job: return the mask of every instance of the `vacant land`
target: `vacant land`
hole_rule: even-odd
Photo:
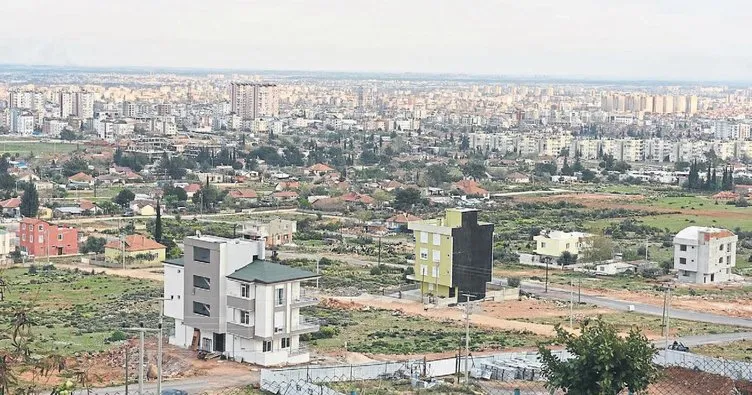
[[[752,361],[752,339],[720,344],[711,344],[693,347],[691,351],[698,354],[721,358],[748,362]]]
[[[83,147],[76,144],[72,144],[56,142],[19,141],[15,140],[6,142],[0,140],[0,154],[7,153],[13,154],[17,153],[23,157],[32,153],[35,155],[59,153],[58,154],[71,152]]]
[[[157,282],[105,275],[75,270],[60,270],[53,267],[39,267],[34,269],[26,268],[14,268],[0,271],[0,276],[6,282],[5,300],[0,306],[0,317],[13,317],[16,312],[25,310],[32,323],[32,350],[68,355],[83,351],[96,352],[109,348],[108,338],[116,331],[128,327],[137,326],[141,321],[148,327],[156,327],[159,315],[158,304],[149,300],[162,295],[161,285]]]
[[[345,309],[334,307],[321,306],[306,309],[300,313],[312,317],[321,322],[322,328],[321,332],[310,336],[310,345],[321,352],[334,352],[344,350],[368,354],[401,355],[454,352],[463,344],[465,331],[461,323],[450,320],[433,320],[422,317],[410,316],[394,311],[366,308],[358,309]],[[529,332],[498,330],[489,330],[471,326],[470,347],[472,351],[497,350],[519,347],[533,347],[540,341],[544,339]]]
[[[613,325],[621,332],[627,332],[632,328],[636,328],[642,331],[646,336],[655,337],[661,335],[664,330],[664,325],[661,317],[631,313],[608,313],[594,314],[574,308],[574,325],[576,330],[589,320],[601,317],[604,321]],[[732,326],[682,320],[672,319],[669,324],[672,335],[681,337],[686,336],[724,333],[747,332],[748,328],[741,328]],[[528,322],[552,325],[558,324],[564,327],[569,327],[569,315],[554,317],[526,318],[517,320]]]

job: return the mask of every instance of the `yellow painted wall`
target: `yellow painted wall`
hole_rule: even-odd
[[[428,232],[428,237],[426,243],[421,242],[420,230],[416,232],[414,277],[418,280],[422,282],[423,293],[430,293],[439,296],[448,296],[452,281],[451,275],[452,265],[453,241],[451,236],[445,235],[439,235],[441,244],[437,246],[433,244],[433,233]],[[433,276],[433,268],[437,266],[433,259],[433,251],[439,251],[440,255],[438,265],[438,278]],[[421,259],[421,250],[426,248],[427,254],[426,259]],[[434,289],[432,290],[428,284],[432,284]],[[425,267],[425,275],[423,275],[423,267]]]
[[[536,253],[540,255],[544,255],[558,257],[566,250],[575,255],[580,255],[580,249],[578,248],[579,238],[577,237],[558,239],[545,238],[541,236],[535,236],[536,244]]]
[[[140,209],[140,215],[143,216],[151,216],[156,215],[156,209],[151,206],[145,206]]]

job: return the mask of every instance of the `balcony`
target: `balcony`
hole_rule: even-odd
[[[255,330],[254,326],[249,326],[242,324],[227,322],[227,332],[233,335],[236,335],[245,338],[253,338],[255,334]]]
[[[303,344],[301,344],[295,349],[289,349],[288,354],[292,357],[301,355],[309,353],[310,351],[307,345]]]
[[[252,311],[251,312],[255,310],[255,299],[250,299],[234,296],[227,295],[227,307],[248,311]]]
[[[298,335],[308,333],[312,333],[320,331],[320,327],[318,324],[311,321],[301,319],[301,321],[296,325],[292,327],[291,332],[292,335]]]
[[[319,299],[315,297],[311,296],[302,295],[297,298],[292,300],[291,305],[292,308],[299,308],[318,305]]]

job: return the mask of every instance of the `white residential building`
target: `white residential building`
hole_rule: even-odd
[[[264,260],[265,248],[263,240],[231,239],[201,235],[184,239],[185,253],[183,258],[164,261],[164,294],[167,299],[164,305],[164,314],[175,319],[175,335],[170,338],[170,344],[222,354],[233,360],[267,366],[304,363],[309,361],[309,354],[300,342],[300,335],[319,331],[319,326],[305,321],[299,312],[299,308],[317,304],[316,298],[305,298],[301,291],[301,282],[319,277],[314,273]]]
[[[33,134],[34,130],[34,117],[32,113],[28,111],[19,109],[11,109],[10,114],[10,128],[11,133],[24,136],[28,136]]]
[[[731,275],[731,269],[736,263],[736,250],[738,238],[734,233],[725,229],[694,226],[690,226],[679,232],[674,238],[674,267],[678,272],[678,279],[682,282],[701,284],[724,282],[729,280]]]
[[[230,87],[231,105],[231,111],[244,119],[253,119],[279,116],[279,104],[278,89],[276,84],[233,82]]]

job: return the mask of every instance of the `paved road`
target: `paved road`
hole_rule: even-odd
[[[627,311],[630,306],[634,306],[634,312],[644,314],[659,316],[663,316],[663,307],[647,304],[582,294],[581,297],[582,302],[612,309],[619,311]],[[731,325],[743,327],[752,328],[752,320],[741,318],[672,308],[670,311],[671,318],[719,324]],[[571,295],[569,290],[554,288],[549,285],[548,289],[548,293],[544,293],[544,284],[526,281],[522,283],[521,290],[535,294],[542,297],[564,300],[570,300]]]
[[[738,333],[731,333],[717,334],[701,335],[680,337],[675,339],[680,342],[689,347],[692,347],[707,344],[717,344],[726,343],[743,340],[748,340],[752,339],[752,332],[742,332]],[[663,341],[654,341],[660,347],[665,347],[665,340]]]

